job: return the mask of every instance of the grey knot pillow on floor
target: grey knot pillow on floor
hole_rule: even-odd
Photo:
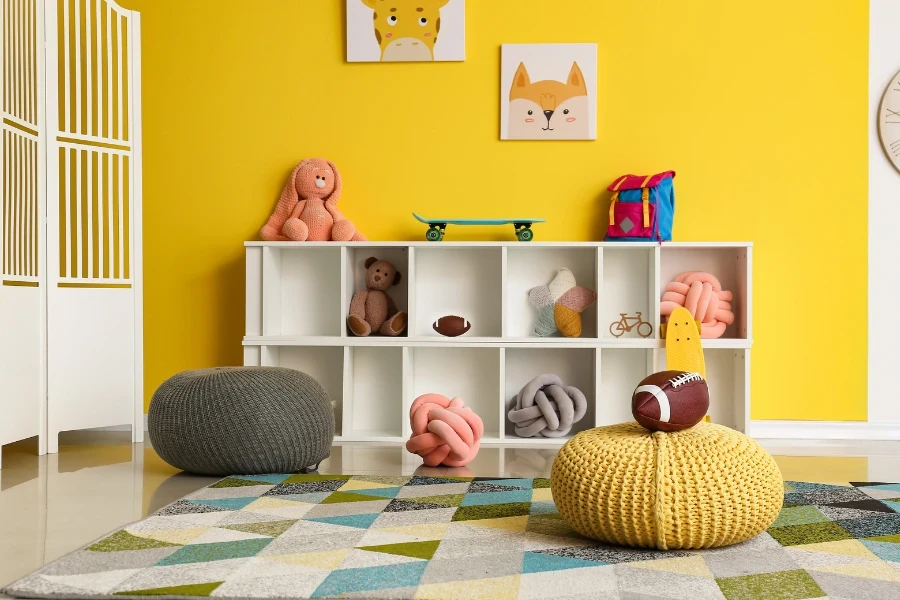
[[[204,369],[179,373],[163,383],[152,397],[148,416],[149,434],[153,447],[162,459],[173,466],[189,472],[210,475],[295,473],[317,464],[329,456],[334,435],[334,414],[326,392],[312,377],[296,370],[272,367],[234,367]]]

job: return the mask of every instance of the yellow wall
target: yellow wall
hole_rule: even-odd
[[[345,178],[344,212],[374,240],[421,239],[422,229],[409,212],[489,216],[536,214],[550,219],[538,232],[542,240],[594,240],[603,234],[604,187],[619,174],[678,170],[676,240],[751,240],[755,242],[753,419],[866,419],[867,3],[812,0],[590,2],[583,0],[469,0],[467,62],[446,64],[345,64],[343,0],[125,0],[143,16],[144,162],[147,399],[161,380],[182,369],[240,363],[243,316],[243,240],[252,239],[268,215],[292,166],[302,157],[323,155],[337,161]],[[598,142],[514,143],[499,141],[499,47],[504,42],[599,42]],[[494,235],[490,230],[454,230],[454,237]]]

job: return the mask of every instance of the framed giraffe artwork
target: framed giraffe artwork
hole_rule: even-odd
[[[596,140],[597,72],[597,44],[507,44],[502,46],[501,92],[501,140]]]
[[[465,0],[347,0],[347,62],[465,61]]]

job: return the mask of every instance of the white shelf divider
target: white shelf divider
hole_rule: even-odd
[[[603,353],[602,349],[596,348],[594,356],[594,406],[594,413],[592,427],[598,427],[602,425],[601,420],[601,410],[602,404],[605,400],[603,395],[601,381]]]
[[[501,337],[506,338],[509,336],[509,325],[510,313],[508,303],[508,274],[509,270],[508,265],[508,247],[505,246],[501,248]]]
[[[735,293],[736,325],[722,338],[702,341],[708,352],[710,387],[720,395],[715,414],[742,431],[750,424],[750,350],[752,346],[752,245],[745,243],[616,244],[612,243],[442,243],[398,242],[336,243],[282,243],[252,242],[247,244],[246,334],[243,341],[246,365],[281,366],[307,371],[323,384],[335,404],[337,441],[400,445],[410,437],[409,408],[417,395],[430,392],[461,396],[486,422],[484,446],[558,448],[566,439],[519,439],[507,421],[508,406],[519,386],[541,373],[558,372],[568,384],[580,386],[591,401],[587,417],[573,431],[620,422],[630,417],[630,393],[644,375],[665,368],[665,351],[659,328],[660,299],[667,279],[684,270],[717,270]],[[348,333],[345,322],[350,301],[361,281],[363,264],[368,255],[395,261],[405,280],[389,292],[408,315],[407,335],[396,337],[356,337]],[[545,284],[562,266],[573,270],[580,285],[594,286],[598,301],[584,313],[585,329],[582,338],[538,337],[532,331],[535,316],[523,295],[533,286]],[[645,340],[633,331],[617,339],[609,333],[610,321],[624,310],[632,314],[638,307],[649,310],[644,319],[653,324],[654,334]],[[478,325],[477,335],[446,338],[432,332],[429,321],[433,314],[446,312],[469,318]],[[317,287],[323,292],[311,298],[307,291]]]
[[[353,416],[354,412],[353,407],[354,403],[353,392],[353,355],[351,347],[344,347],[343,352],[343,373],[342,382],[343,390],[341,406],[339,407],[341,420],[340,432],[344,439],[353,439]]]
[[[341,262],[340,293],[340,298],[341,306],[345,309],[339,315],[341,319],[339,326],[340,336],[342,338],[350,337],[346,323],[346,319],[349,312],[350,303],[355,292],[353,288],[354,274],[354,267],[350,262],[350,251],[345,245],[341,249],[340,264]]]
[[[661,317],[660,317],[662,289],[660,278],[661,268],[661,248],[658,247],[653,250],[653,257],[651,262],[649,290],[650,290],[650,314],[645,317],[653,324],[653,339],[657,340],[661,340],[660,327]]]
[[[499,369],[499,411],[499,438],[502,442],[506,437],[506,430],[507,408],[512,399],[508,397],[506,386],[506,348],[500,348]]]
[[[603,322],[604,308],[604,249],[598,246],[596,250],[595,261],[596,300],[593,309],[597,325],[597,338],[602,340],[605,330],[605,326]]]
[[[416,247],[409,247],[408,252],[408,273],[403,273],[408,279],[408,292],[407,329],[406,334],[407,338],[413,336],[417,315],[417,309],[416,292],[417,286]]]
[[[411,352],[409,347],[404,347],[402,351],[402,396],[401,413],[399,416],[401,423],[401,435],[404,440],[410,439],[411,434],[410,413],[410,409],[415,399],[413,395],[413,368]]]

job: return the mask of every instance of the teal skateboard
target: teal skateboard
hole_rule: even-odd
[[[513,224],[517,239],[522,242],[529,242],[534,238],[531,226],[535,223],[544,223],[545,219],[427,219],[413,212],[414,217],[419,221],[430,226],[425,236],[427,241],[439,242],[443,239],[447,225],[477,225],[484,226]]]

